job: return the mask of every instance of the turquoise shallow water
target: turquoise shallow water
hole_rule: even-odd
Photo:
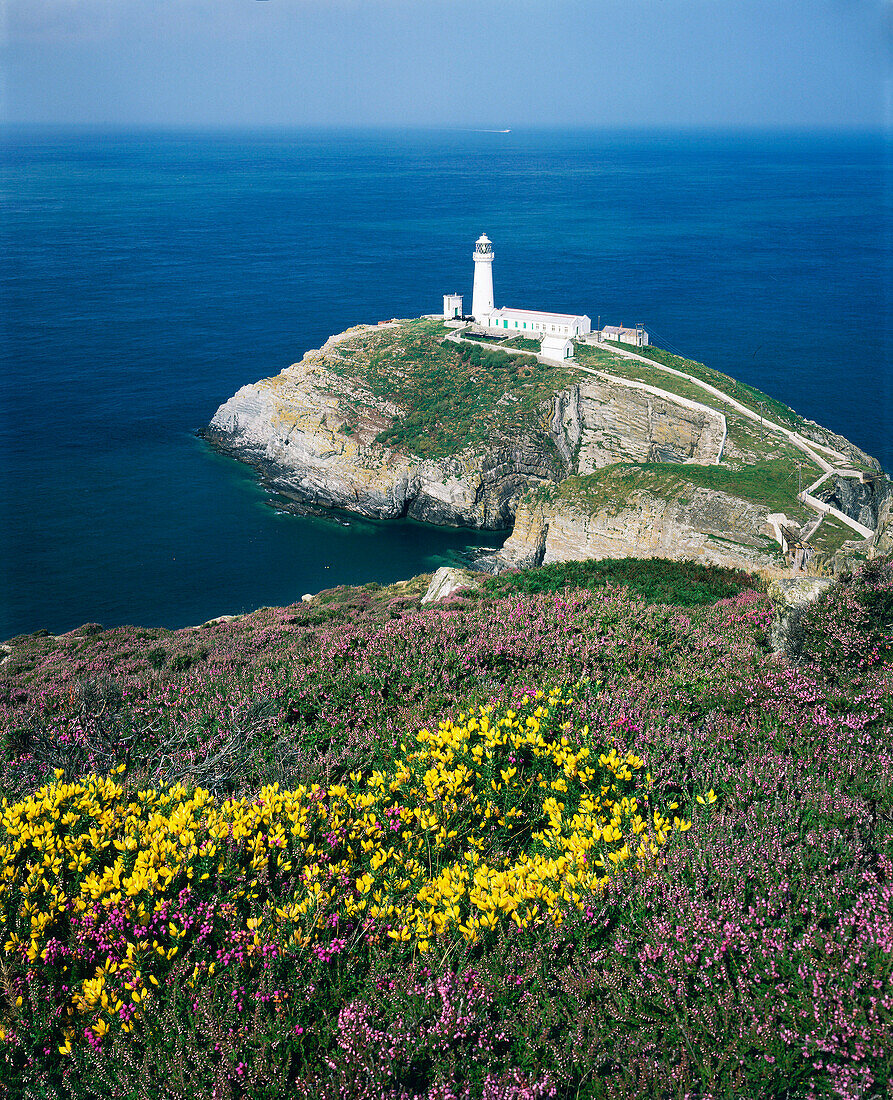
[[[482,230],[494,240],[496,303],[589,313],[612,323],[643,321],[658,341],[756,385],[854,440],[890,466],[890,144],[872,135],[488,134],[311,132],[270,134],[6,133],[3,169],[3,358],[0,501],[2,574],[1,637],[42,627],[61,632],[85,621],[175,626],[295,598],[333,583],[395,580],[456,559],[472,545],[496,545],[501,537],[397,523],[340,522],[278,514],[246,468],[213,453],[193,435],[240,385],[276,372],[351,323],[437,311],[444,291],[471,292],[471,245]]]

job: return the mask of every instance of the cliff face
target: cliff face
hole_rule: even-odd
[[[765,533],[766,510],[714,489],[694,488],[689,499],[658,497],[645,490],[631,494],[621,507],[593,511],[572,501],[540,499],[534,494],[520,502],[514,530],[493,562],[495,569],[529,566],[567,560],[596,558],[657,557],[750,569],[770,565],[777,562],[776,546]]]
[[[519,497],[534,483],[559,479],[565,466],[543,432],[529,431],[510,441],[496,433],[489,446],[470,447],[452,456],[424,460],[375,443],[376,435],[400,414],[400,407],[374,394],[371,389],[332,370],[326,361],[339,342],[336,338],[275,377],[245,386],[219,408],[204,436],[219,449],[257,467],[270,487],[304,504],[340,508],[375,518],[389,519],[407,516],[428,523],[492,529],[510,527]]]
[[[383,520],[406,516],[429,523],[495,529],[511,526],[521,496],[534,485],[562,480],[570,472],[587,472],[622,460],[710,462],[715,456],[718,429],[715,419],[642,392],[594,380],[567,386],[511,431],[497,420],[484,438],[449,455],[426,459],[376,442],[376,437],[407,412],[361,380],[338,370],[344,333],[275,377],[243,387],[219,408],[204,436],[219,449],[257,467],[270,487],[304,504],[340,508]],[[508,389],[496,404],[510,410],[517,397]]]
[[[797,450],[782,456],[778,439],[715,409],[691,386],[688,397],[663,396],[642,380],[614,378],[571,364],[551,364],[500,350],[446,340],[441,322],[422,319],[347,330],[275,377],[245,386],[219,408],[204,436],[220,450],[255,466],[270,487],[304,505],[343,509],[373,518],[410,517],[427,523],[488,529],[515,528],[503,550],[486,564],[493,568],[580,558],[655,556],[750,568],[778,564],[778,549],[766,526],[767,513],[788,509],[803,523],[810,517],[795,499]],[[862,489],[849,479],[837,479],[825,487],[843,511],[872,527],[889,516],[888,484]],[[815,433],[849,454],[858,449],[815,425]],[[673,472],[702,470],[684,478]]]
[[[724,429],[721,415],[702,412],[640,390],[593,378],[576,385],[557,395],[551,429],[567,462],[569,473],[584,474],[621,461],[679,463],[688,461],[706,465],[715,461]]]
[[[854,479],[835,476],[816,491],[817,498],[830,504],[864,525],[873,529],[878,528],[881,515],[885,513],[885,507],[893,497],[893,485],[884,479],[880,479],[864,484]]]

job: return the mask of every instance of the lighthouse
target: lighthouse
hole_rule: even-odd
[[[472,315],[477,323],[482,323],[486,315],[493,311],[494,305],[492,267],[494,256],[492,245],[486,234],[482,234],[476,242],[473,256],[474,262],[474,276],[472,306]]]

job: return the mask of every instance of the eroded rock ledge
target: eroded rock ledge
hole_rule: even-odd
[[[376,443],[376,436],[407,411],[339,371],[339,349],[350,332],[334,337],[277,376],[245,386],[219,408],[203,436],[218,449],[256,467],[271,488],[306,505],[339,508],[380,519],[407,517],[434,524],[496,529],[511,527],[521,496],[534,485],[558,482],[570,472],[586,472],[619,461],[706,461],[712,451],[716,429],[710,418],[659,398],[597,380],[581,382],[559,392],[515,433],[508,433],[495,423],[487,440],[444,457],[426,460]],[[500,401],[512,401],[508,391]]]
[[[679,470],[682,466],[709,467],[716,462],[727,437],[724,414],[570,367],[562,374],[531,359],[518,360],[513,368],[475,375],[454,344],[444,344],[436,322],[412,321],[386,326],[360,326],[334,337],[276,376],[243,387],[219,408],[203,436],[219,450],[254,466],[270,488],[304,506],[342,509],[377,519],[411,518],[433,524],[498,530],[515,527],[503,550],[481,565],[494,570],[578,558],[656,556],[747,568],[778,564],[778,547],[766,525],[767,506],[698,484],[657,478],[622,494],[622,499],[575,498],[565,491],[570,482],[637,463],[640,469]],[[877,521],[890,504],[883,491],[870,500],[865,493],[845,505]],[[736,462],[755,462],[746,433],[736,446],[730,434],[726,450]],[[432,404],[425,386],[440,387],[440,404],[427,420]],[[463,403],[455,420],[449,413],[453,399]],[[434,438],[453,440],[450,446],[430,447]],[[838,495],[851,491],[847,485],[834,487]]]
[[[751,569],[775,564],[777,545],[765,534],[766,510],[723,492],[694,487],[689,499],[661,498],[645,490],[631,494],[622,507],[593,510],[574,501],[525,498],[518,511],[513,532],[494,561],[495,568],[520,568],[559,561],[625,557],[687,559],[707,564]]]

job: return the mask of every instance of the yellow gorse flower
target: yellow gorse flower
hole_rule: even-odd
[[[181,785],[130,791],[119,778],[91,776],[65,784],[61,776],[22,802],[0,802],[0,939],[9,955],[42,960],[70,916],[97,919],[111,907],[124,914],[134,933],[123,954],[78,981],[70,974],[71,1011],[90,1018],[97,1037],[122,1018],[125,1031],[153,996],[158,979],[192,934],[173,917],[152,923],[162,904],[186,888],[215,905],[218,918],[240,925],[252,951],[275,939],[282,950],[305,951],[323,939],[335,913],[340,926],[427,953],[448,936],[474,942],[508,919],[521,929],[564,920],[569,908],[583,910],[622,866],[650,864],[672,832],[684,832],[692,823],[651,806],[639,756],[594,747],[588,728],[576,737],[566,714],[573,701],[557,690],[525,697],[516,709],[479,708],[420,732],[386,768],[351,774],[332,786],[264,787],[257,797],[218,801],[207,791]],[[713,790],[698,802],[716,802]],[[211,968],[193,970],[193,982]]]

